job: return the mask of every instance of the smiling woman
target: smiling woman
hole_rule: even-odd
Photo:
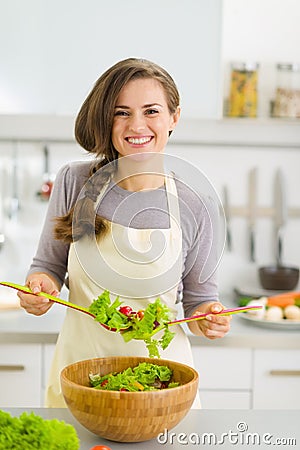
[[[170,320],[177,315],[176,303],[180,297],[186,317],[209,313],[204,319],[188,325],[193,333],[212,339],[223,337],[230,329],[230,317],[216,314],[226,308],[218,301],[216,270],[219,260],[215,243],[218,239],[218,229],[211,224],[219,221],[215,205],[201,193],[197,193],[173,171],[166,170],[167,157],[165,150],[169,136],[177,125],[180,115],[180,99],[176,84],[167,71],[155,63],[144,59],[129,58],[116,63],[99,77],[80,109],[75,124],[75,137],[80,145],[95,156],[94,161],[71,163],[64,166],[57,175],[49,204],[48,212],[37,252],[29,271],[27,285],[35,295],[42,291],[57,296],[67,274],[66,284],[69,288],[69,301],[87,309],[104,291],[109,291],[113,302],[117,297],[134,311],[147,311],[147,307],[159,297],[161,303],[170,313]],[[76,361],[99,357],[128,355],[143,356],[148,352],[143,342],[137,339],[123,340],[119,333],[111,333],[85,315],[68,308],[65,321],[57,343],[47,391],[47,406],[65,407],[58,375],[65,366]],[[189,339],[180,324],[172,325],[174,336],[170,345],[164,347],[161,357],[194,366]],[[20,304],[30,313],[38,315],[45,314],[53,304],[38,296],[19,292]],[[180,159],[178,171],[184,164]]]

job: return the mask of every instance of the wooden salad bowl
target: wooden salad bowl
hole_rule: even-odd
[[[142,357],[120,357],[97,358],[77,362],[64,368],[61,373],[61,385],[65,401],[70,411],[80,424],[90,431],[106,439],[119,442],[135,442],[146,441],[157,437],[159,433],[172,429],[181,421],[191,408],[198,389],[198,374],[192,367],[176,362],[162,359]],[[113,372],[120,372],[129,367],[136,367],[141,362],[147,362],[155,364],[168,366],[173,372],[173,381],[181,383],[178,387],[154,391],[131,392],[100,390],[90,387],[89,380],[89,373],[103,375]]]

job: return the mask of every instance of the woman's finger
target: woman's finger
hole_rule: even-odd
[[[41,315],[48,311],[52,304],[48,299],[36,295],[26,294],[22,292],[19,291],[17,295],[20,299],[20,306],[25,309],[28,313],[37,315]]]

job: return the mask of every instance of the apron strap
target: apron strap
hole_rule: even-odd
[[[170,220],[170,228],[172,229],[176,228],[180,228],[180,215],[178,195],[173,172],[172,171],[170,175],[165,175],[165,182],[168,204]]]

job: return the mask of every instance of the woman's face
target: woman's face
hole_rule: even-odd
[[[179,119],[180,112],[179,107],[175,114],[170,114],[162,85],[156,79],[142,79],[131,80],[121,91],[117,99],[112,130],[112,141],[115,148],[121,156],[133,155],[137,153],[150,152],[163,152],[168,140],[169,132],[174,129]]]

